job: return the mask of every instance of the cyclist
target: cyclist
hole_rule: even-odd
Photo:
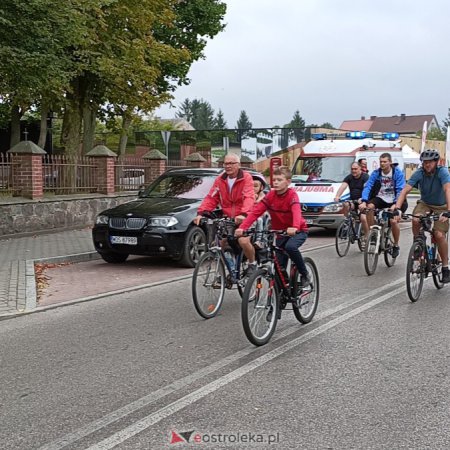
[[[413,211],[413,215],[424,215],[429,212],[436,214],[441,214],[438,222],[434,223],[434,236],[436,240],[440,256],[442,260],[442,283],[450,283],[450,272],[448,266],[448,244],[446,234],[449,228],[450,204],[450,175],[447,168],[437,164],[440,158],[438,150],[424,150],[420,155],[420,159],[423,165],[415,171],[402,191],[392,209],[398,208],[406,198],[413,187],[418,187],[421,194],[416,206]],[[420,223],[419,219],[413,218],[412,227],[414,237],[419,234],[420,227]]]
[[[255,220],[268,210],[271,218],[271,225],[273,229],[282,230],[286,230],[288,236],[279,236],[276,241],[277,246],[283,247],[297,268],[302,277],[302,285],[305,287],[310,284],[307,269],[301,254],[299,248],[305,241],[308,235],[308,228],[306,222],[301,213],[300,203],[297,193],[289,186],[291,182],[292,174],[290,170],[284,166],[280,166],[274,170],[272,180],[273,184],[273,188],[261,202],[257,203],[244,221],[243,221],[235,232],[236,237],[242,236],[244,231],[248,229]],[[280,262],[285,269],[287,265],[287,258],[281,255]]]
[[[365,158],[359,158],[358,160],[358,164],[359,164],[363,173],[367,173],[367,175],[369,171],[367,165],[367,159]]]
[[[255,223],[255,238],[254,247],[259,250],[265,246],[265,237],[262,232],[264,229],[267,222],[267,218],[265,214],[264,216],[258,218]],[[264,189],[266,185],[265,181],[254,175],[252,175],[253,179],[254,192],[255,196],[255,204],[260,202],[265,196]]]
[[[361,199],[363,189],[365,184],[369,180],[369,175],[363,172],[361,166],[357,162],[353,162],[351,166],[351,173],[345,177],[335,196],[334,201],[339,202],[342,194],[348,186],[350,193],[350,198],[351,202],[344,202],[344,213],[347,217],[349,209],[354,209],[354,203]]]
[[[360,216],[365,235],[368,236],[370,227],[374,222],[373,211],[365,215],[366,208],[373,209],[381,209],[391,207],[397,200],[401,192],[405,185],[405,178],[402,171],[397,166],[397,164],[392,163],[392,158],[390,153],[384,153],[379,156],[380,167],[378,170],[374,170],[370,176],[363,190],[361,202],[359,208],[361,212]],[[392,250],[392,257],[395,258],[399,256],[399,250],[400,227],[397,220],[391,219],[392,234],[394,242]],[[401,211],[405,212],[407,208],[407,201],[401,203]]]
[[[224,173],[218,176],[209,192],[198,208],[197,215],[193,221],[198,226],[204,214],[210,213],[220,206],[224,215],[234,219],[236,224],[240,224],[245,218],[253,207],[255,200],[252,175],[240,168],[240,159],[238,155],[229,153],[224,157]],[[256,268],[255,251],[249,237],[241,237],[238,241],[249,263],[247,273],[249,276]],[[223,239],[222,246],[226,246],[227,242]]]

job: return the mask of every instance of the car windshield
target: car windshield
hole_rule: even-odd
[[[207,195],[215,180],[217,175],[175,174],[170,174],[157,180],[146,189],[142,196],[142,197],[153,198],[169,198],[192,199],[202,199]]]
[[[351,156],[344,156],[340,157],[302,157],[297,159],[294,168],[292,182],[302,182],[311,183],[319,181],[324,182],[341,182],[350,172],[351,165],[355,158]]]

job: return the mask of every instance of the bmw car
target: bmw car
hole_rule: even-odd
[[[95,249],[107,263],[122,263],[131,255],[166,256],[174,259],[184,266],[193,267],[206,249],[206,237],[203,229],[194,225],[192,222],[196,215],[198,207],[211,188],[216,178],[224,170],[215,168],[182,168],[168,170],[146,188],[140,191],[137,199],[102,212],[97,217],[92,233]],[[262,177],[258,172],[249,171],[255,176]]]

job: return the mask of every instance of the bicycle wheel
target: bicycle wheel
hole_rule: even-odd
[[[412,245],[409,252],[406,271],[406,282],[408,297],[412,302],[416,302],[419,298],[423,287],[425,272],[426,261],[425,256],[425,248],[423,243],[415,241]]]
[[[394,245],[391,228],[388,228],[386,234],[385,238],[384,259],[385,263],[387,267],[391,267],[395,264],[396,258],[393,258],[392,253],[392,249]]]
[[[434,284],[437,289],[441,289],[444,287],[444,283],[442,283],[442,263],[439,256],[437,252],[437,247],[435,243],[434,245],[434,255],[436,255],[435,263],[433,264],[432,275],[433,280]]]
[[[300,275],[296,269],[294,269],[294,274],[292,278],[292,288],[296,299],[293,303],[293,311],[295,316],[298,321],[304,324],[311,322],[317,310],[319,299],[319,294],[320,290],[319,285],[319,277],[317,268],[313,260],[305,256],[304,261],[307,268],[309,277],[311,281],[311,284],[305,288],[300,287]]]
[[[194,270],[192,281],[192,294],[194,305],[197,311],[203,318],[208,319],[214,317],[219,311],[224,298],[225,284],[225,271],[224,264],[219,253],[211,252],[207,252],[201,257]]]
[[[260,346],[266,344],[270,339],[275,331],[278,318],[279,308],[279,294],[274,283],[273,275],[269,274],[267,270],[263,269],[259,269],[251,275],[247,281],[244,291],[241,308],[241,315],[244,331],[249,341],[255,345]]]
[[[337,253],[340,257],[344,257],[348,252],[350,244],[350,239],[351,227],[348,220],[346,218],[339,226],[336,232],[335,240],[335,244]]]
[[[379,248],[378,240],[378,236],[379,230],[375,228],[375,229],[370,230],[369,235],[367,239],[365,248],[364,253],[364,264],[366,272],[369,276],[374,274],[377,266],[378,258],[378,246]]]

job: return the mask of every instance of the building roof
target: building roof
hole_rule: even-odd
[[[366,120],[363,116],[360,120],[348,120],[343,122],[340,127],[342,130],[353,131],[391,132],[396,132],[400,134],[415,134],[422,131],[424,122],[427,121],[428,130],[432,127],[432,123],[437,124],[437,120],[434,114],[422,115],[410,115],[402,114],[400,115],[385,117],[370,116],[370,120]]]
[[[361,119],[363,120],[348,120],[343,122],[340,127],[341,130],[350,131],[369,131],[369,130],[372,125],[373,121],[371,120],[367,120]]]

